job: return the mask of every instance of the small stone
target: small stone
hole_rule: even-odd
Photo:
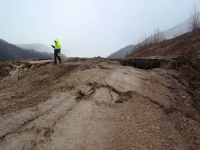
[[[184,99],[188,98],[186,96],[182,96],[183,100]]]
[[[141,129],[140,131],[139,129],[139,133],[142,133]]]

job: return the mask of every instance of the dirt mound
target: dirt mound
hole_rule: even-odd
[[[152,58],[122,59],[106,59],[98,57],[89,59],[81,58],[69,58],[63,59],[63,64],[53,65],[53,62],[42,60],[19,61],[18,63],[3,64],[0,71],[5,72],[1,74],[0,91],[0,149],[20,149],[59,149],[131,149],[180,149],[193,150],[200,149],[200,72],[191,62],[183,57]]]

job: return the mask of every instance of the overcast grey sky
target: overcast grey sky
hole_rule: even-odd
[[[50,45],[54,43],[54,39],[58,38],[62,46],[62,52],[70,57],[92,57],[99,56],[106,57],[112,53],[128,45],[132,44],[139,39],[145,34],[148,35],[152,33],[155,28],[159,27],[161,31],[165,30],[185,21],[190,16],[193,4],[196,3],[199,11],[200,5],[200,0],[0,0],[0,38],[14,44],[19,44],[40,43],[50,47]]]

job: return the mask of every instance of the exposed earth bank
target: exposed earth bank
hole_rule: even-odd
[[[200,148],[200,72],[191,62],[182,57],[170,58],[160,58],[130,59],[111,59],[95,58],[91,59],[77,58],[67,58],[60,64],[53,66],[51,61],[34,62],[30,61],[7,63],[0,63],[0,150],[27,150],[29,149],[40,150],[89,149],[101,149],[114,150],[118,149],[151,150],[149,149],[164,150],[168,149],[175,150],[196,150]]]

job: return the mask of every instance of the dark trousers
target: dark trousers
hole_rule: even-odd
[[[60,52],[60,49],[56,49],[55,51],[54,49],[54,63],[57,64],[57,57],[59,61],[61,64],[61,59],[59,55],[58,57],[58,52]]]

